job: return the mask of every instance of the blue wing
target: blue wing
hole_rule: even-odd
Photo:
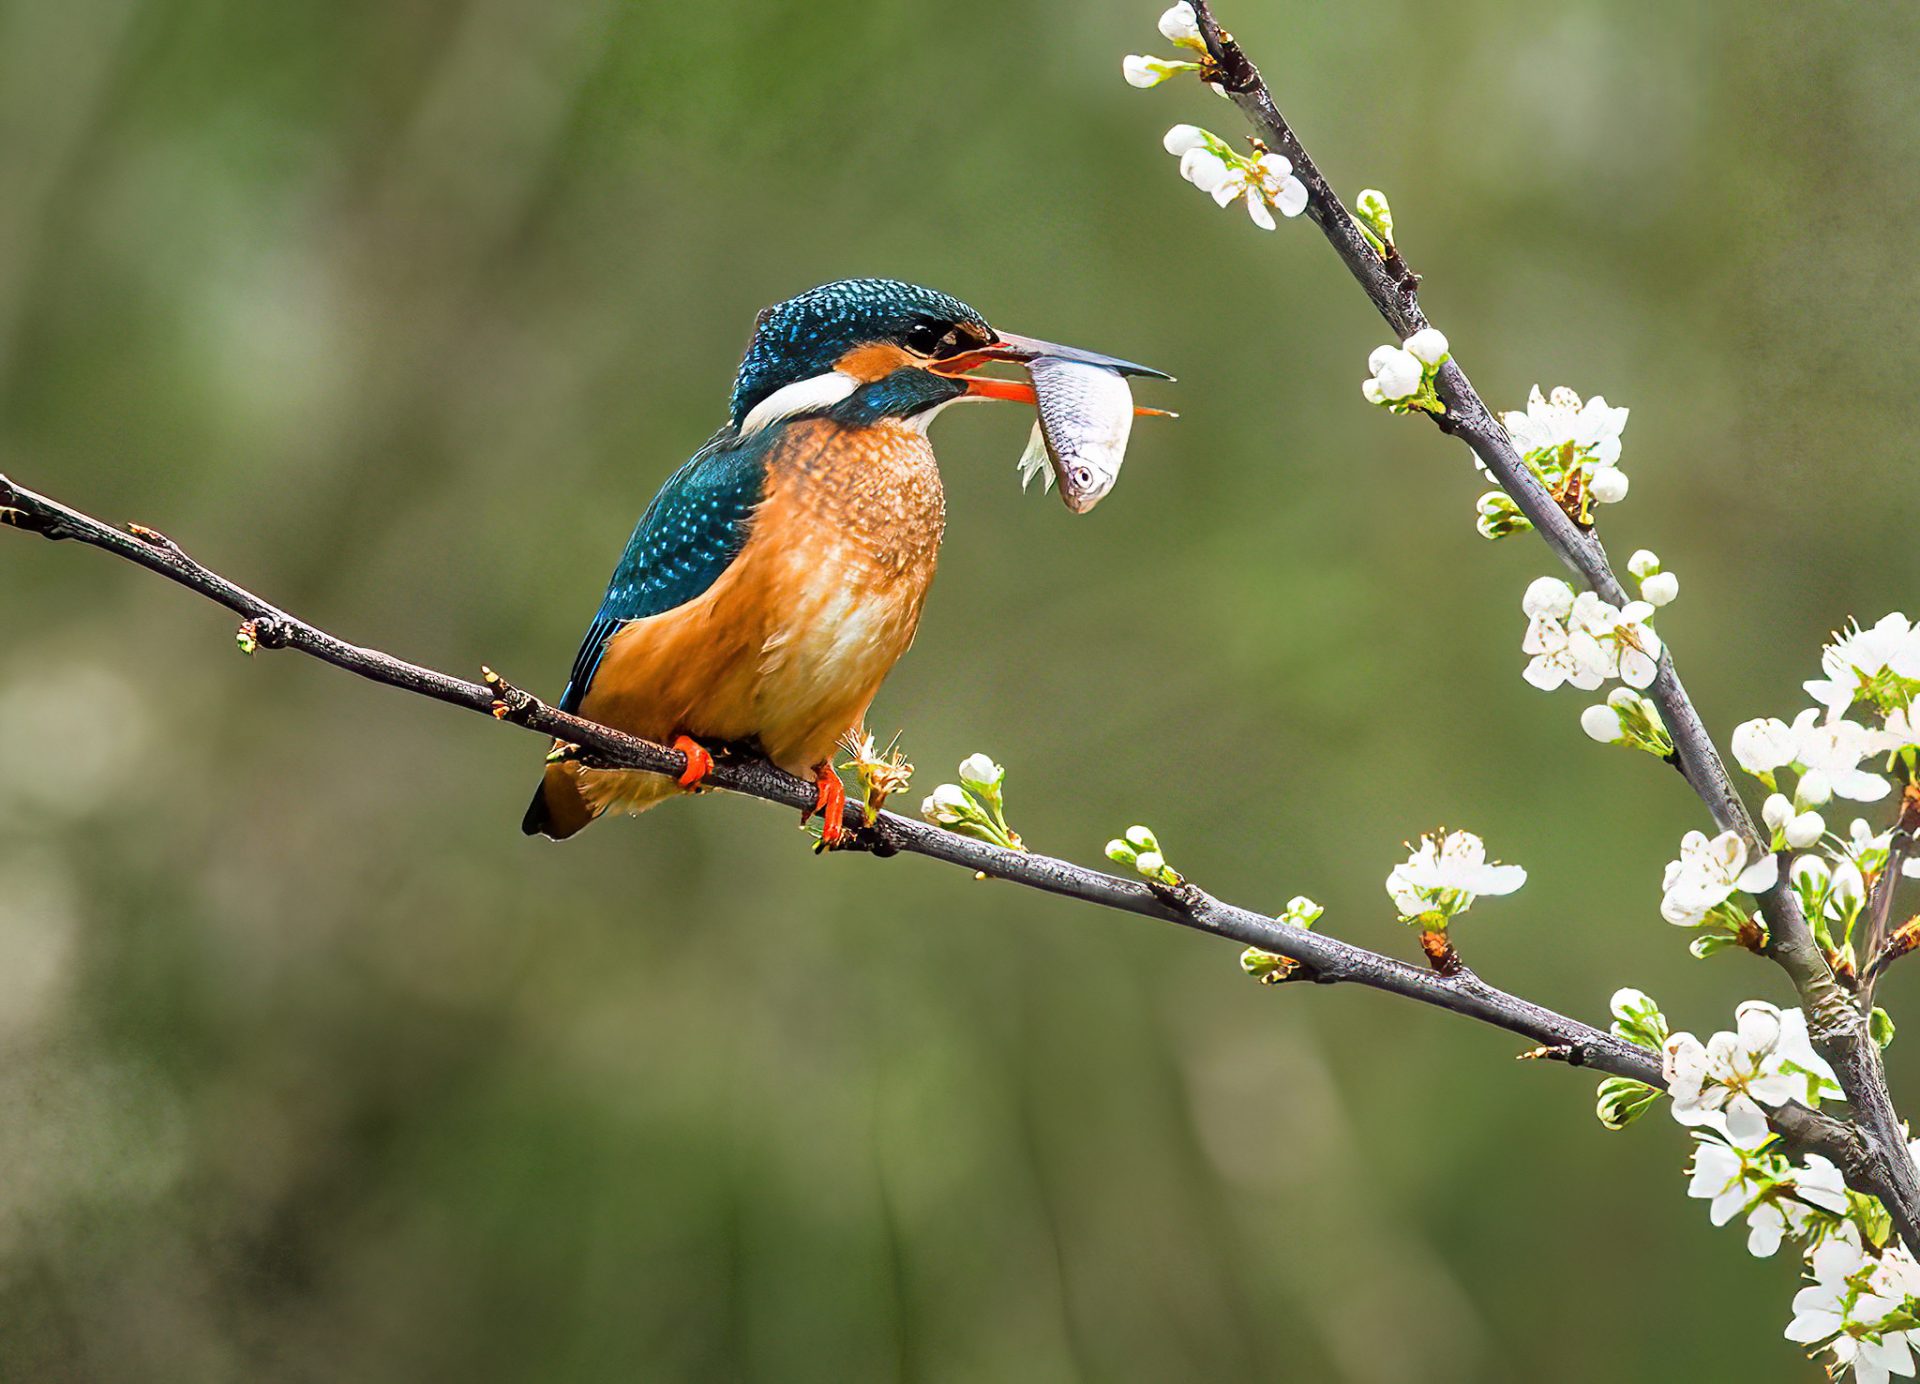
[[[712,586],[744,547],[751,516],[764,491],[769,445],[781,430],[772,427],[735,446],[708,444],[668,479],[640,519],[613,574],[601,606],[579,650],[559,706],[568,713],[577,711],[615,631],[627,622],[655,615],[694,600]]]

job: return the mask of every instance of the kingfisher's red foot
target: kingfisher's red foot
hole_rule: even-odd
[[[713,768],[715,762],[710,752],[690,737],[682,735],[673,739],[671,747],[683,753],[687,760],[686,767],[675,780],[681,788],[690,790],[696,788]]]
[[[817,813],[822,817],[822,849],[832,849],[841,844],[847,833],[844,822],[847,797],[844,785],[830,763],[823,763],[815,769],[816,799],[813,809],[802,815],[803,826]]]

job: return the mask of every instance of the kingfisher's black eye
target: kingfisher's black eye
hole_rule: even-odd
[[[958,344],[959,338],[958,329],[952,324],[934,321],[923,321],[907,331],[901,340],[907,349],[918,355],[929,357],[938,357],[952,352]]]

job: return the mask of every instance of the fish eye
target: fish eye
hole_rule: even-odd
[[[1083,466],[1075,467],[1072,474],[1076,484],[1083,487],[1092,485],[1094,481],[1094,475],[1090,467]]]

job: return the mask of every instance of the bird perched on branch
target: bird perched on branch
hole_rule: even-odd
[[[715,746],[750,747],[793,774],[813,778],[827,846],[841,840],[845,791],[830,759],[839,736],[860,725],[883,679],[913,640],[945,527],[942,483],[927,436],[928,424],[948,404],[972,398],[1036,402],[1030,383],[968,374],[988,362],[1025,362],[1046,355],[1134,374],[1166,376],[1131,363],[996,331],[975,310],[949,295],[890,279],[854,279],[822,285],[761,313],[733,387],[727,424],[667,480],[637,524],[574,663],[560,708],[683,751],[688,765],[677,781],[642,772],[593,769],[563,758],[549,763],[523,823],[523,831],[563,840],[608,811],[640,812],[706,776]]]

